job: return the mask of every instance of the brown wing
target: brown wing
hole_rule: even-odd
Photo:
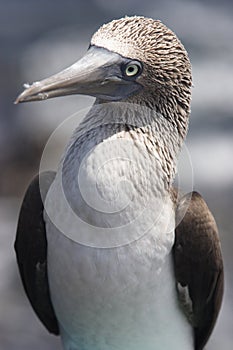
[[[54,311],[50,297],[47,273],[47,243],[45,225],[43,217],[43,212],[44,208],[41,196],[45,197],[51,184],[54,180],[55,174],[54,172],[45,172],[40,175],[40,181],[38,176],[33,180],[27,190],[21,208],[18,223],[15,245],[16,256],[22,282],[26,293],[35,312],[48,331],[57,335],[59,334],[59,330],[56,317]]]
[[[177,282],[177,290],[182,304],[193,326],[194,330],[195,350],[201,350],[205,345],[213,329],[218,316],[222,300],[224,279],[223,266],[220,243],[216,223],[204,200],[197,192],[193,192],[184,217],[177,227],[174,247],[173,251],[174,257],[175,274]],[[187,202],[191,195],[186,195],[178,205],[177,216],[179,216],[179,211]],[[187,308],[187,298],[183,298],[185,289],[188,294],[191,302]]]

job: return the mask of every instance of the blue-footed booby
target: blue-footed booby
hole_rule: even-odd
[[[46,79],[27,86],[15,102],[35,101],[72,94],[84,94],[96,97],[95,103],[75,131],[66,149],[56,172],[45,172],[36,177],[30,185],[25,195],[20,212],[15,247],[19,269],[26,293],[37,315],[49,332],[61,336],[64,350],[202,350],[207,342],[213,329],[220,309],[223,292],[223,266],[219,237],[215,221],[204,200],[196,191],[180,197],[177,190],[173,188],[177,159],[187,132],[190,110],[192,81],[191,66],[186,50],[174,33],[158,20],[138,16],[122,18],[103,25],[92,37],[90,46],[85,56],[68,68]]]

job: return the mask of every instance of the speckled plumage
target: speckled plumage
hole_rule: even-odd
[[[144,65],[144,70],[141,76],[138,80],[145,88],[139,96],[134,96],[130,99],[141,104],[143,103],[165,116],[170,122],[176,126],[183,139],[187,132],[188,120],[190,109],[192,80],[191,67],[187,52],[182,44],[175,34],[160,21],[139,16],[127,17],[116,20],[102,26],[92,37],[91,43],[122,55],[129,58],[141,60]]]

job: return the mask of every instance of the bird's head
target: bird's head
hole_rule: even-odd
[[[181,43],[174,33],[159,21],[144,17],[134,16],[115,20],[102,26],[92,37],[90,46],[84,57],[66,69],[50,77],[26,87],[26,88],[17,99],[16,103],[20,102],[35,101],[61,96],[75,94],[83,94],[93,96],[102,101],[122,101],[133,102],[151,107],[168,118],[173,119],[173,114],[177,114],[178,122],[185,128],[190,109],[192,79],[190,62],[186,51]]]

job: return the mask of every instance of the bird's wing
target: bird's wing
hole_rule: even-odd
[[[220,244],[217,227],[214,219],[203,198],[197,192],[194,192],[184,197],[178,205],[177,214],[179,218],[179,212],[189,199],[188,208],[182,220],[178,225],[176,229],[174,249],[173,248],[174,258],[175,274],[176,278],[178,295],[185,312],[193,326],[195,343],[195,350],[201,350],[205,345],[214,327],[220,308],[222,300],[224,279],[223,270],[223,264]]]
[[[17,230],[15,245],[16,256],[19,269],[24,288],[34,310],[41,321],[48,330],[48,331],[57,335],[59,334],[59,330],[57,321],[51,301],[50,297],[47,272],[47,243],[45,225],[43,217],[43,211],[44,207],[42,198],[44,199],[55,176],[55,172],[45,172],[34,178],[27,190],[20,211]]]

